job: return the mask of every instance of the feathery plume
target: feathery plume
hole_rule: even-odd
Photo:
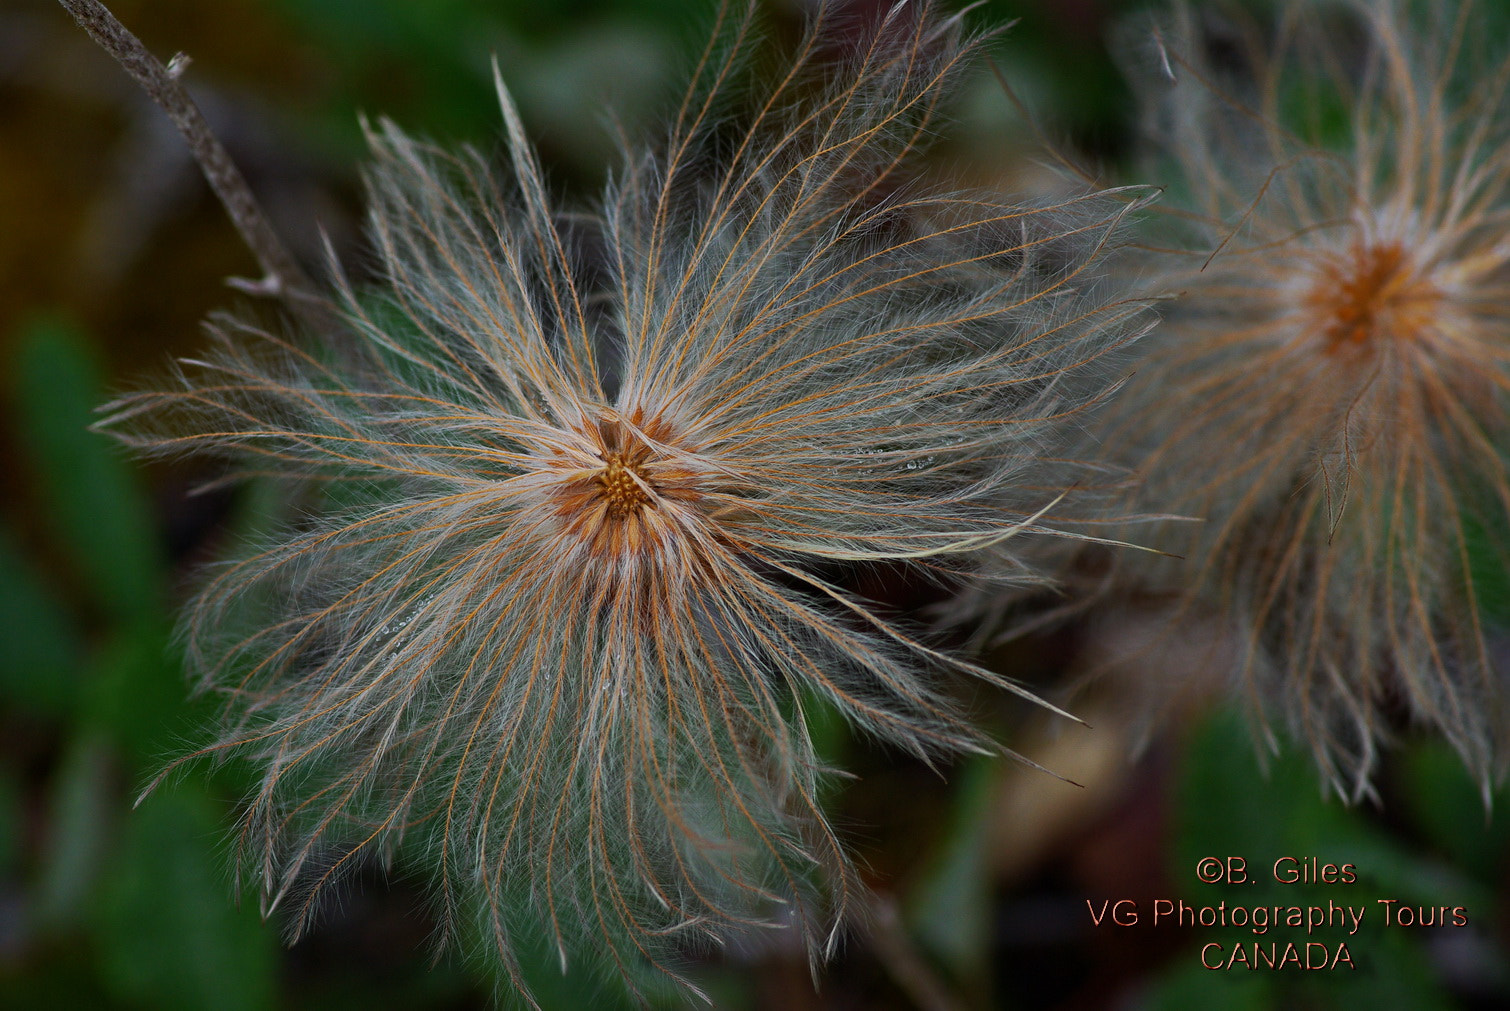
[[[218,573],[188,610],[185,638],[204,689],[225,695],[228,726],[208,753],[240,752],[263,770],[239,836],[243,856],[274,904],[293,901],[296,937],[321,890],[365,853],[416,852],[436,865],[448,914],[483,916],[504,968],[522,991],[519,951],[547,942],[561,958],[591,949],[629,979],[647,964],[668,972],[678,947],[764,925],[794,925],[821,955],[858,885],[817,798],[820,769],[804,719],[818,699],[873,735],[920,755],[991,747],[952,710],[935,681],[947,669],[1009,682],[934,650],[840,585],[843,567],[876,562],[967,574],[975,556],[1022,530],[1047,530],[1043,513],[1066,491],[1042,462],[1072,410],[1058,385],[1143,326],[1138,304],[1092,302],[1077,286],[1136,199],[1096,193],[1037,208],[921,189],[905,167],[979,42],[925,4],[901,5],[842,38],[819,16],[791,65],[738,116],[730,84],[755,32],[751,15],[724,15],[659,155],[630,151],[593,214],[558,215],[507,92],[499,86],[509,148],[504,171],[474,151],[437,151],[384,122],[370,131],[369,226],[382,284],[338,283],[347,334],[306,348],[242,320],[215,321],[216,351],[186,366],[179,388],[124,397],[104,424],[147,453],[204,453],[324,489],[326,508]]]
[[[1109,583],[1172,596],[1179,628],[1221,620],[1241,647],[1237,665],[1266,727],[1278,717],[1310,744],[1324,773],[1345,796],[1367,795],[1379,747],[1401,715],[1445,735],[1477,774],[1488,779],[1502,725],[1505,663],[1487,628],[1476,577],[1505,567],[1510,329],[1510,118],[1504,105],[1510,59],[1488,66],[1479,56],[1470,3],[1416,19],[1400,2],[1288,5],[1271,36],[1228,16],[1200,16],[1184,5],[1157,38],[1148,88],[1150,127],[1171,182],[1163,237],[1172,265],[1156,282],[1180,293],[1103,428],[1103,439],[1144,476],[1143,503],[1205,520],[1140,531],[1141,542],[1184,558],[1122,557]]]

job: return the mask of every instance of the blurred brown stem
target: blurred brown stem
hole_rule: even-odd
[[[871,943],[886,971],[922,1011],[961,1011],[963,1007],[913,944],[902,921],[894,900],[887,896],[875,895],[869,899]]]
[[[166,67],[98,0],[58,0],[98,44],[120,63],[156,104],[166,112],[188,144],[207,181],[226,210],[245,243],[257,259],[264,276],[257,282],[232,282],[250,293],[280,298],[294,313],[319,326],[327,322],[326,312],[313,284],[276,235],[238,168],[212,131],[179,79],[189,60],[180,53]]]

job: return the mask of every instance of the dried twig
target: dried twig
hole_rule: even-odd
[[[275,233],[238,168],[211,129],[179,78],[190,60],[180,52],[165,66],[98,0],[58,0],[96,42],[122,65],[157,105],[165,111],[184,138],[205,177],[265,274],[260,281],[232,280],[231,284],[248,293],[279,298],[295,313],[323,328],[328,322],[327,311],[312,282]]]

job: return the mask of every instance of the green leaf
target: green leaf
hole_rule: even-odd
[[[90,667],[81,717],[87,725],[107,734],[125,749],[139,767],[151,767],[166,754],[180,749],[186,734],[193,733],[189,722],[195,714],[185,703],[187,688],[182,666],[171,646],[166,628],[159,622],[147,620],[122,627],[103,644]]]
[[[123,1003],[169,1011],[255,1011],[276,1005],[277,940],[250,904],[236,905],[217,850],[223,834],[217,805],[203,788],[187,782],[182,788],[152,794],[128,819],[117,858],[97,908],[97,936],[101,945],[100,970],[107,986]]]
[[[35,713],[56,716],[69,710],[78,691],[79,634],[72,619],[16,545],[9,532],[0,527],[0,644],[0,700],[13,702]]]
[[[1433,741],[1414,748],[1405,755],[1403,764],[1404,798],[1406,808],[1419,830],[1446,856],[1485,884],[1494,884],[1503,864],[1504,853],[1510,852],[1510,814],[1500,806],[1493,808],[1486,805],[1484,792],[1464,767],[1462,761],[1445,742]]]
[[[69,927],[81,916],[91,898],[114,833],[114,823],[120,802],[111,782],[118,774],[109,745],[96,734],[85,733],[74,740],[56,773],[52,785],[43,862],[38,875],[36,902],[38,924],[47,930]]]
[[[152,612],[159,605],[163,564],[147,503],[132,472],[108,438],[89,430],[102,396],[101,370],[85,337],[76,329],[56,319],[40,319],[23,328],[12,377],[24,446],[38,480],[43,506],[64,549],[102,608],[113,618],[136,618]]]
[[[1139,1006],[1149,1011],[1202,1011],[1219,1008],[1223,1011],[1267,1011],[1278,1006],[1267,978],[1253,973],[1216,971],[1209,970],[1192,958],[1178,962],[1146,991]]]
[[[18,873],[25,826],[23,820],[25,814],[21,786],[12,770],[0,765],[0,880],[14,880]]]
[[[956,794],[940,850],[935,854],[928,872],[910,898],[907,918],[918,939],[932,952],[940,956],[960,979],[982,979],[989,954],[992,891],[987,856],[991,820],[988,813],[1000,786],[1001,761],[981,757],[964,763],[957,774]]]
[[[1491,897],[1460,874],[1423,854],[1412,852],[1354,810],[1325,798],[1308,757],[1291,746],[1261,770],[1239,717],[1228,711],[1210,720],[1193,735],[1179,792],[1179,836],[1175,851],[1174,879],[1192,905],[1215,907],[1220,901],[1245,908],[1342,905],[1364,908],[1362,924],[1355,935],[1342,928],[1273,926],[1260,938],[1243,927],[1201,928],[1194,941],[1220,943],[1229,954],[1234,944],[1324,942],[1332,947],[1345,942],[1354,967],[1322,972],[1276,973],[1267,982],[1273,1002],[1255,1005],[1247,970],[1211,971],[1185,961],[1198,959],[1194,950],[1177,962],[1155,1007],[1265,1006],[1272,1007],[1390,1006],[1430,1009],[1448,1006],[1446,996],[1421,945],[1422,933],[1385,925],[1380,899],[1397,899],[1407,905],[1468,907],[1470,914],[1490,909]],[[1320,864],[1354,864],[1357,881],[1350,884],[1281,883],[1275,879],[1274,864],[1280,857],[1294,857],[1297,871],[1312,857]],[[1196,861],[1209,857],[1245,859],[1246,881],[1205,885],[1196,883]],[[1196,970],[1217,978],[1217,983],[1199,980]]]

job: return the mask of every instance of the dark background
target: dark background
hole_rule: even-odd
[[[52,2],[0,0],[0,822],[0,1006],[198,1009],[487,1006],[498,984],[486,962],[448,953],[432,964],[426,881],[398,870],[360,875],[307,938],[287,949],[248,889],[237,904],[224,841],[249,770],[197,765],[131,806],[164,761],[204,738],[214,705],[189,700],[170,631],[196,569],[258,516],[258,488],[189,494],[203,475],[191,465],[139,467],[86,427],[108,394],[141,385],[202,342],[201,319],[242,300],[222,280],[256,270],[167,120]],[[834,788],[830,806],[897,926],[852,935],[815,990],[801,951],[777,944],[694,959],[688,970],[724,1009],[909,1008],[933,985],[948,1008],[1427,1008],[1508,1006],[1506,810],[1492,806],[1440,743],[1405,739],[1384,764],[1380,804],[1351,809],[1326,797],[1302,749],[1287,747],[1263,766],[1242,717],[1203,703],[1209,673],[1167,667],[1148,676],[1190,678],[1192,699],[1144,735],[1129,703],[1136,686],[1107,684],[1078,702],[1093,731],[1052,726],[996,697],[970,701],[1010,745],[1080,786],[1007,762],[969,761],[933,773],[830,727],[825,747],[860,778]],[[592,193],[613,163],[606,109],[634,132],[653,126],[671,101],[712,17],[701,3],[653,0],[120,0],[112,9],[161,57],[190,53],[189,85],[289,245],[318,273],[322,229],[345,262],[361,273],[359,112],[389,116],[414,133],[495,150],[500,125],[488,69],[495,52],[563,200]],[[1021,19],[991,50],[1005,76],[1056,142],[1113,178],[1130,164],[1132,101],[1106,43],[1135,2],[997,0],[969,16],[979,26]],[[1093,926],[1087,902],[1158,899],[1368,905],[1370,921],[1348,947],[1357,969],[1327,972],[1205,971],[1197,954],[1206,942],[1307,940],[1303,933]],[[956,180],[1026,192],[1053,183],[1054,171],[993,77],[983,73],[963,93],[933,163]],[[1049,692],[1089,653],[1139,632],[1135,615],[998,649],[991,663]],[[1346,888],[1210,887],[1195,882],[1196,859],[1245,855],[1256,874],[1285,854],[1356,865],[1362,880]],[[612,983],[540,970],[538,981],[547,1008],[621,1007],[627,1000]],[[1377,898],[1467,908],[1469,928],[1382,928]],[[765,4],[776,45],[800,31],[800,4]],[[865,588],[900,605],[925,603],[920,590],[886,577]]]

